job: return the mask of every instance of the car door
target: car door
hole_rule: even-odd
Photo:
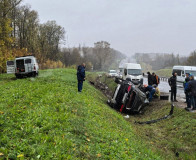
[[[7,63],[7,73],[10,74],[16,73],[15,72],[15,61],[7,61],[6,65]]]

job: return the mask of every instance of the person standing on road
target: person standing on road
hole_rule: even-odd
[[[188,86],[188,82],[190,81],[190,77],[189,79],[190,74],[188,73],[186,73],[186,77],[184,83],[183,83],[185,95],[186,99],[185,103],[187,103],[189,102],[187,101],[190,99],[190,95],[188,95],[188,92],[186,90]],[[187,105],[188,108],[188,104]]]
[[[192,110],[193,111],[195,111],[196,109],[196,80],[194,80],[194,76],[192,75],[190,75],[190,81],[188,82],[188,86],[187,91],[190,92],[191,99],[190,97],[191,101],[191,103],[193,107]]]
[[[177,87],[176,82],[177,77],[176,79],[177,74],[178,73],[174,72],[172,78],[171,76],[168,80],[168,82],[171,88],[171,101],[179,102],[176,100]]]
[[[153,85],[154,83],[157,87],[160,82],[160,79],[153,71],[152,75],[153,79],[152,77],[153,81]]]
[[[85,81],[85,63],[82,63],[82,65],[79,65],[77,69],[77,73],[78,87],[78,92],[82,92],[83,85],[83,81]]]
[[[153,77],[150,72],[147,72],[148,76],[148,85],[153,85]]]

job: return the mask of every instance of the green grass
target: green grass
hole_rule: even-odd
[[[109,77],[108,78],[106,74],[102,74],[104,75],[101,77],[100,76],[100,81],[105,84],[114,92],[117,85],[114,81],[115,78]]]
[[[156,75],[163,77],[171,77],[172,75],[172,69],[163,69],[155,71]]]
[[[41,71],[38,78],[15,79],[13,75],[8,75],[4,74],[0,75],[0,88],[1,92],[0,97],[0,159],[86,159],[162,159],[159,154],[152,152],[141,139],[134,135],[133,129],[129,122],[125,121],[122,115],[109,108],[105,103],[106,99],[103,94],[86,82],[84,84],[84,88],[81,94],[77,93],[76,71],[69,69],[58,69],[54,70],[49,70]]]
[[[131,116],[128,120],[134,131],[134,135],[138,135],[138,139],[142,139],[143,142],[148,144],[149,148],[155,152],[160,154],[164,159],[174,159],[195,160],[196,158],[196,113],[192,113],[188,112],[181,108],[177,107],[178,104],[174,104],[176,105],[173,116],[169,119],[161,121],[157,123],[148,125],[149,124],[140,125],[135,123],[135,121],[146,121],[150,120],[157,119],[164,116],[169,114],[171,106],[167,101],[161,101],[157,99],[153,101],[144,109],[142,114]],[[107,82],[109,87],[114,85],[114,82],[111,83],[108,81],[112,79],[102,76]],[[95,73],[88,75],[93,77],[92,80],[95,80],[97,75]],[[168,74],[171,70],[167,70]],[[175,156],[179,153],[179,157]]]
[[[177,159],[192,160],[196,159],[196,137],[195,133],[196,129],[196,114],[188,112],[181,108],[178,108],[176,103],[176,107],[174,108],[174,112],[173,116],[169,119],[165,120],[149,125],[132,125],[135,131],[140,138],[150,145],[153,150],[160,153],[166,159]],[[136,121],[145,121],[162,117],[168,114],[170,110],[170,104],[166,101],[158,101],[158,100],[151,103],[146,110],[143,115],[133,116],[135,117],[129,120],[132,124]],[[176,154],[179,154],[179,157],[176,157]]]
[[[87,79],[88,81],[92,81],[92,82],[96,83],[96,79],[97,80],[99,75],[101,75],[101,77],[99,77],[99,81],[107,85],[110,90],[114,92],[117,85],[114,81],[114,77],[112,78],[113,77],[108,77],[106,73],[96,72],[89,72],[87,75]]]

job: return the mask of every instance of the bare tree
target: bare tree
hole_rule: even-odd
[[[111,51],[110,44],[108,42],[104,41],[102,41],[94,43],[94,54],[96,55],[97,59],[97,63],[96,65],[97,69],[104,70],[106,70],[109,65],[110,64],[107,64],[108,61],[111,56]]]

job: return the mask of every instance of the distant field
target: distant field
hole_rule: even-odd
[[[154,72],[159,76],[164,77],[171,77],[172,75],[172,69],[162,69]]]
[[[105,104],[106,99],[101,92],[97,90],[88,83],[84,82],[84,89],[81,94],[77,93],[76,71],[69,69],[57,69],[55,70],[46,70],[40,72],[40,76],[36,78],[15,79],[13,75],[0,74],[0,81],[0,159],[8,159],[12,160],[17,159],[75,159],[117,159],[162,159],[159,154],[152,151],[141,138],[135,135],[131,124],[124,119],[122,115],[113,110]]]

